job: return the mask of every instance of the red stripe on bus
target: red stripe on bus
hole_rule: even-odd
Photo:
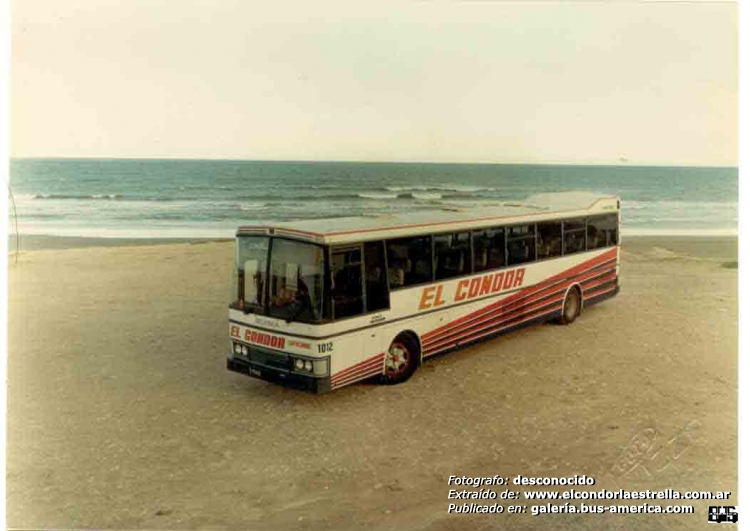
[[[454,346],[460,345],[488,335],[496,333],[502,330],[528,321],[546,314],[553,314],[557,311],[544,308],[525,316],[523,319],[518,320],[499,326],[494,326],[489,330],[484,329],[479,333],[474,333],[462,338],[458,341],[454,343],[452,341],[450,344],[424,355],[427,357],[435,355]],[[562,302],[561,298],[558,302]]]
[[[374,369],[369,369],[369,370],[354,374],[351,376],[331,383],[331,388],[337,388],[351,383],[369,378],[373,376],[381,374],[383,372],[378,368]]]
[[[429,356],[452,346],[461,344],[472,338],[480,337],[518,323],[513,321],[528,314],[537,315],[544,308],[553,304],[562,304],[562,297],[551,302],[547,301],[540,301],[531,306],[525,306],[509,315],[505,316],[497,316],[493,319],[478,324],[485,324],[482,328],[476,329],[477,324],[465,327],[432,343],[425,348],[425,356]],[[608,283],[617,278],[616,272],[601,278],[591,279],[596,283],[584,290],[586,292]],[[616,285],[612,287],[594,291],[592,295],[585,294],[584,300],[615,289]],[[482,332],[489,329],[493,329],[477,337],[476,332]],[[529,320],[525,318],[521,322]]]
[[[605,284],[609,284],[610,283],[617,278],[615,274],[608,277],[604,277],[600,279],[596,279],[596,282],[589,286],[585,288],[583,293],[584,297],[588,297],[591,291]]]
[[[562,272],[501,300],[478,310],[429,332],[423,336],[423,341],[428,339],[432,336],[446,329],[473,319],[480,316],[485,312],[514,300],[527,296],[532,290],[541,289],[556,282],[558,282],[566,277],[588,268],[592,268],[613,259],[616,254],[616,249],[614,249]]]
[[[383,364],[383,359],[377,359],[369,362],[367,364],[358,366],[356,369],[349,371],[345,374],[337,374],[330,380],[334,383],[341,380],[344,380],[352,376],[365,371],[375,368],[379,369]]]
[[[507,303],[508,299],[502,300],[507,304],[491,309],[497,304],[488,305],[485,309],[486,311],[474,318],[444,330],[437,334],[431,334],[429,338],[422,341],[425,348],[448,337],[455,335],[465,328],[460,325],[476,321],[472,326],[477,325],[513,311],[513,310],[527,306],[541,299],[548,297],[558,291],[565,290],[570,284],[587,282],[603,273],[602,271],[592,270],[569,280],[567,286],[562,281],[545,289],[539,290]]]
[[[386,353],[380,353],[367,359],[361,361],[338,372],[332,376],[332,380],[346,375],[347,373],[351,372],[364,365],[373,362],[377,360],[382,361]]]
[[[565,288],[550,288],[549,293],[543,294],[531,300],[526,300],[516,301],[511,308],[504,307],[488,313],[480,319],[473,320],[438,336],[431,338],[429,342],[424,343],[426,349],[432,348],[435,344],[444,343],[447,339],[452,338],[484,324],[506,320],[535,308],[540,304],[545,305],[549,304],[550,300],[549,296],[553,294],[557,291],[561,291]]]
[[[612,286],[607,288],[606,288],[595,291],[593,293],[587,294],[584,296],[584,300],[590,299],[605,293],[615,290],[618,286]]]
[[[540,282],[493,303],[426,333],[422,337],[423,344],[428,343],[430,339],[449,329],[483,316],[487,312],[489,312],[526,296],[534,290],[544,289],[568,276],[578,273],[606,262],[617,256],[617,247],[600,255],[566,270]]]
[[[332,383],[331,389],[337,389],[344,386],[349,385],[356,382],[367,379],[382,373],[381,369],[370,370],[370,371],[354,375],[349,378]]]
[[[341,378],[331,381],[332,387],[339,387],[348,383],[367,378],[374,375],[381,374],[382,372],[382,362],[378,362],[361,368]]]
[[[331,379],[333,381],[346,377],[364,368],[368,368],[368,367],[382,364],[383,360],[383,357],[377,357],[362,361],[339,372],[332,376]]]
[[[429,346],[426,350],[434,350],[446,344],[456,344],[462,342],[465,336],[481,331],[514,321],[538,310],[553,305],[562,303],[562,296],[552,300],[539,301],[535,304],[521,307],[506,315],[501,315],[478,324],[464,327],[449,336],[447,336]]]
[[[481,333],[477,334],[473,334],[461,340],[458,344],[461,344],[478,339],[482,337],[496,333],[504,329],[509,328],[548,314],[551,315],[555,313],[555,310],[541,309],[528,315],[522,319],[514,321]],[[561,300],[558,302],[562,302],[562,298]]]
[[[597,278],[593,278],[589,280],[582,284],[583,286],[584,295],[586,295],[586,292],[599,285],[606,282],[610,282],[618,277],[617,276],[616,272],[612,272],[604,276]],[[586,285],[590,283],[593,285]]]
[[[549,306],[562,303],[563,297],[559,297],[552,300],[541,300],[533,304],[521,306],[507,315],[501,315],[487,321],[470,326],[465,327],[455,333],[450,335],[431,345],[425,349],[432,351],[446,344],[458,344],[464,341],[465,336],[486,330],[507,323],[509,326],[513,321],[524,318],[527,314],[536,312]]]
[[[473,319],[458,324],[438,334],[432,335],[427,339],[423,341],[423,346],[428,346],[469,328],[476,326],[485,322],[514,312],[553,294],[565,288],[561,285],[557,285],[546,289],[541,290],[523,298],[517,299],[505,305],[499,307],[494,303],[484,308],[490,311],[484,312]]]

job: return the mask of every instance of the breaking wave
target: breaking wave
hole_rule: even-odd
[[[449,185],[419,185],[417,186],[387,186],[383,189],[394,192],[405,192],[409,191],[420,192],[451,192],[468,194],[486,191],[493,191],[496,189],[491,187],[473,186]]]
[[[125,197],[120,194],[94,194],[86,195],[64,194],[26,194],[21,196],[21,198],[28,199],[62,199],[85,200],[111,200],[122,199]]]

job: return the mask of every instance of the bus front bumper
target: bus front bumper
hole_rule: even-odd
[[[329,377],[322,378],[309,376],[295,373],[282,369],[270,367],[254,363],[250,360],[234,356],[227,357],[226,365],[228,370],[288,387],[307,391],[315,393],[321,393],[330,391],[331,386]]]

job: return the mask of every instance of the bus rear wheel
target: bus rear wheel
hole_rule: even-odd
[[[389,385],[401,383],[409,379],[416,370],[419,363],[419,351],[418,346],[412,337],[406,334],[401,334],[394,339],[385,355],[385,361],[384,372],[381,378],[382,382]]]
[[[574,286],[569,289],[564,301],[562,312],[559,322],[562,324],[569,324],[573,323],[581,312],[581,297],[579,289]]]

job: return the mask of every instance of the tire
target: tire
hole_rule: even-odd
[[[559,320],[560,323],[567,325],[573,323],[581,312],[581,295],[579,289],[573,285],[568,291],[563,304],[562,314]]]
[[[406,334],[399,334],[390,345],[385,357],[384,373],[381,377],[381,382],[387,385],[399,384],[409,379],[416,370],[419,364],[419,350],[418,345],[412,337]]]

